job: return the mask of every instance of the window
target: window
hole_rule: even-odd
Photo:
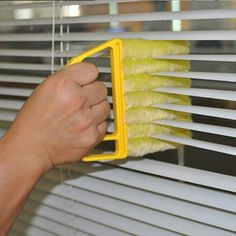
[[[174,140],[187,145],[182,149],[162,152],[135,159],[131,157],[122,162],[109,162],[81,163],[65,166],[52,170],[39,182],[14,226],[10,235],[152,235],[234,235],[236,228],[235,221],[236,203],[236,149],[235,145],[236,129],[236,89],[235,85],[236,77],[236,45],[235,41],[236,9],[236,1],[103,1],[0,1],[0,16],[0,126],[2,134],[7,130],[21,106],[37,85],[45,79],[50,73],[59,69],[66,63],[67,59],[105,40],[115,37],[138,37],[161,40],[189,40],[191,44],[191,53],[188,58],[191,62],[191,71],[186,73],[165,72],[161,74],[171,76],[184,76],[192,78],[192,89],[171,91],[192,95],[192,106],[175,106],[165,103],[161,108],[184,111],[193,113],[194,124],[187,124],[193,131],[193,139],[186,144],[186,140]],[[104,78],[109,75],[107,68],[101,65],[100,71]],[[180,126],[165,120],[167,125]],[[163,139],[172,139],[163,135]]]

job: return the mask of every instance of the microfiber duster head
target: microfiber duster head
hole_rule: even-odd
[[[191,102],[190,98],[186,96],[152,91],[161,87],[191,87],[190,79],[152,75],[152,73],[167,71],[188,71],[190,66],[189,61],[183,60],[163,60],[154,58],[162,55],[179,54],[185,54],[189,53],[189,43],[186,41],[158,41],[139,39],[125,39],[123,42],[123,50],[124,58],[123,62],[124,68],[124,85],[126,105],[126,119],[128,135],[128,153],[132,156],[141,156],[146,154],[164,150],[178,148],[178,144],[151,138],[154,134],[165,134],[184,137],[191,137],[191,133],[189,130],[164,126],[155,124],[152,122],[162,119],[191,121],[191,114],[155,108],[154,104],[172,103],[173,104],[189,105]]]
[[[188,71],[189,67],[189,61],[183,60],[166,60],[162,59],[162,60],[146,58],[147,59],[139,59],[135,60],[126,58],[128,59],[124,59],[123,64],[124,62],[124,75],[134,74],[151,73],[167,71]]]
[[[147,74],[130,74],[125,76],[124,87],[126,92],[151,90],[156,88],[165,87],[181,87],[183,88],[190,87],[191,84],[189,79],[183,78],[173,77],[163,76],[159,76]]]
[[[189,42],[187,41],[179,41],[161,40],[163,41],[157,40],[156,40],[134,39],[124,39],[122,40],[123,44],[123,52],[124,58],[135,59],[153,58],[159,56],[165,55],[184,54],[188,54],[189,52]]]

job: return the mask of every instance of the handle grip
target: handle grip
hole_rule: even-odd
[[[81,62],[86,58],[101,51],[105,49],[110,48],[111,69],[112,91],[113,100],[114,122],[114,126],[115,130],[113,134],[108,134],[104,137],[103,141],[115,141],[115,151],[111,153],[105,153],[86,156],[81,160],[86,161],[111,160],[116,159],[122,159],[127,157],[128,150],[127,145],[127,134],[125,118],[125,104],[123,84],[123,79],[122,56],[122,41],[119,39],[112,39],[100,45],[85,52],[78,56],[74,57],[68,61],[67,65],[70,65]]]

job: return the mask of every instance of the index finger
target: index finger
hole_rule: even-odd
[[[67,77],[72,80],[77,84],[81,86],[87,85],[93,83],[96,79],[98,76],[98,70],[95,64],[84,62],[80,62],[82,63],[76,63],[67,67],[63,68],[63,72],[65,72]]]

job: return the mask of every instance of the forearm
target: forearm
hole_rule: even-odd
[[[109,103],[106,99],[107,94],[107,90],[103,83],[95,81],[98,75],[98,70],[94,65],[83,62],[65,68],[51,76],[36,88],[30,97],[21,109],[18,114],[10,129],[4,137],[0,139],[0,236],[5,236],[19,213],[32,189],[41,176],[45,174],[49,169],[56,165],[71,163],[81,160],[85,155],[103,139],[107,129],[107,124],[106,120],[110,111]]]
[[[22,146],[22,144],[14,140],[11,141],[7,140],[7,143],[3,137],[0,141],[0,213],[0,235],[3,236],[7,235],[7,234],[16,217],[19,213],[25,202],[33,187],[40,177],[44,174],[44,170],[40,164],[36,162],[37,158],[32,155],[39,155],[35,153],[26,150],[25,146]]]

